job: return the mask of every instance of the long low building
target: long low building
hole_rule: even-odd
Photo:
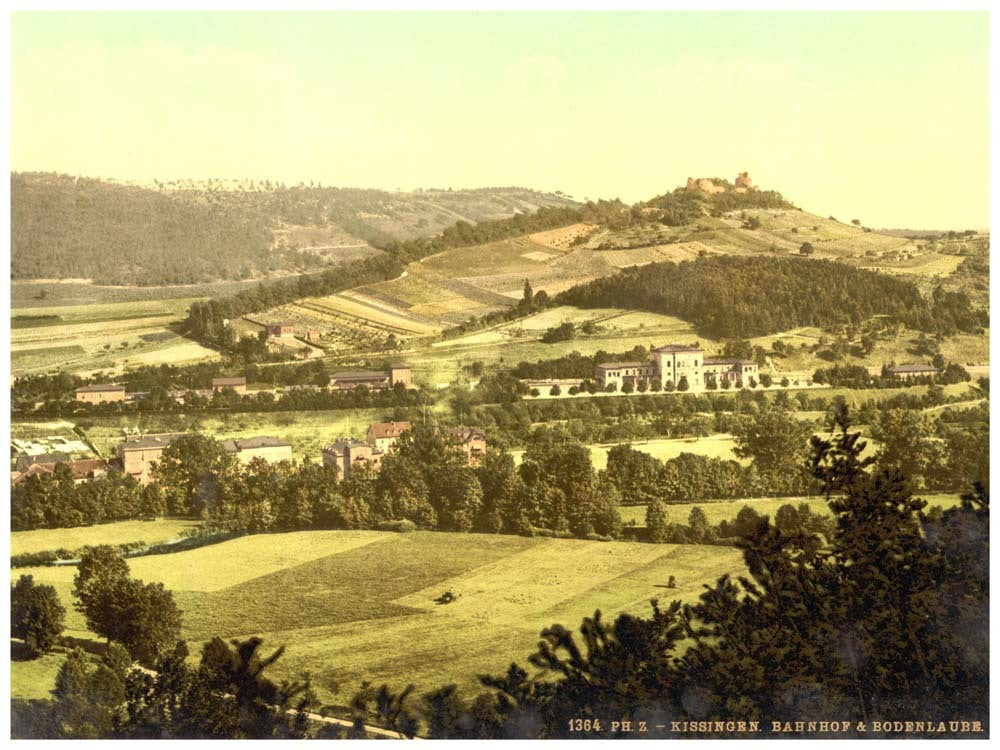
[[[398,385],[408,388],[412,387],[412,368],[406,363],[399,362],[390,364],[389,369],[384,371],[362,370],[334,372],[330,377],[329,389],[333,391],[342,390],[350,390],[360,386],[373,390],[382,390],[394,387]]]
[[[18,467],[11,473],[11,485],[14,486],[32,476],[40,476],[54,473],[58,465],[65,464],[68,468],[75,484],[91,482],[106,476],[109,466],[108,462],[103,459],[82,459],[72,460],[67,457],[65,459],[34,461],[23,464],[19,461]]]
[[[126,390],[124,386],[112,384],[96,384],[80,387],[75,390],[75,400],[85,403],[97,403],[120,402],[125,401],[126,397]]]
[[[292,462],[292,443],[270,436],[256,436],[256,437],[225,440],[222,444],[227,451],[234,454],[240,463],[247,464],[256,458],[261,458],[270,463],[278,463],[284,461]]]

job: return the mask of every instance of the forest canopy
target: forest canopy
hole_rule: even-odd
[[[985,313],[972,310],[968,298],[960,293],[937,292],[927,301],[912,282],[826,260],[730,256],[712,256],[679,263],[663,262],[625,269],[617,274],[572,287],[556,296],[555,303],[587,308],[603,307],[637,309],[679,317],[696,325],[702,334],[714,338],[736,338],[766,335],[801,326],[857,325],[874,316],[889,316],[917,329],[933,332],[973,331],[987,324]]]

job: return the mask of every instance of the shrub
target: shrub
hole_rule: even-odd
[[[408,533],[416,530],[416,524],[408,519],[402,519],[396,520],[385,521],[378,524],[377,529],[383,531],[392,531],[402,533]]]

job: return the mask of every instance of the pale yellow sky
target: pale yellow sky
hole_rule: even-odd
[[[746,169],[763,187],[773,187],[807,210],[877,227],[976,228],[988,226],[988,26],[986,13],[464,13],[295,14],[15,13],[12,22],[12,169],[50,171],[125,179],[251,178],[379,188],[521,186],[565,191],[579,198],[619,197],[631,203],[674,188],[689,176],[733,176]]]

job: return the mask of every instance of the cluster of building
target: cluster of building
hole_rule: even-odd
[[[599,363],[595,368],[595,381],[606,390],[611,385],[620,390],[627,384],[633,387],[658,385],[661,390],[671,387],[684,389],[681,383],[686,382],[686,390],[696,392],[702,391],[711,379],[720,386],[724,380],[734,385],[747,382],[759,376],[757,363],[751,360],[732,358],[706,358],[702,347],[679,344],[670,344],[652,350],[645,361]]]
[[[71,475],[75,483],[81,483],[103,478],[107,473],[109,466],[107,460],[90,458],[84,459],[72,459],[70,455],[65,453],[47,453],[35,455],[22,454],[17,457],[15,466],[11,473],[11,487],[15,486],[31,476],[39,476],[54,473],[57,465],[64,464],[68,466]]]
[[[296,357],[305,359],[317,354],[322,354],[323,350],[312,345],[319,341],[321,337],[320,331],[311,329],[307,330],[302,338],[296,337],[294,324],[283,322],[265,324],[267,350],[271,352],[289,354]]]
[[[341,438],[322,449],[323,465],[337,467],[339,477],[348,478],[353,470],[362,467],[377,470],[385,456],[390,453],[400,438],[413,427],[409,421],[393,422],[374,423],[370,425],[366,435],[366,440],[362,442],[351,438]],[[454,427],[443,429],[447,442],[465,455],[466,465],[478,465],[486,451],[486,436],[482,430],[472,427]]]
[[[335,372],[330,377],[330,382],[326,389],[332,392],[352,390],[360,386],[373,390],[385,390],[400,385],[406,388],[413,388],[412,368],[404,362],[391,363],[388,370],[364,370]],[[96,404],[134,401],[146,395],[146,392],[131,392],[126,390],[125,386],[116,384],[97,384],[79,387],[75,391],[75,400],[82,403]],[[246,377],[218,377],[212,379],[210,388],[168,391],[168,395],[180,403],[189,392],[208,398],[228,389],[239,395],[245,395],[247,391]],[[319,386],[310,386],[317,390]]]
[[[103,478],[114,463],[126,475],[145,485],[153,481],[153,468],[161,459],[164,451],[177,439],[189,433],[178,432],[135,435],[127,435],[117,449],[116,461],[94,458],[73,460],[68,453],[50,453],[31,456],[24,454],[19,456],[12,474],[12,487],[32,475],[53,473],[57,464],[66,464],[77,484]],[[378,422],[370,425],[364,442],[344,437],[322,449],[323,465],[336,467],[341,478],[347,478],[353,468],[363,464],[377,470],[384,456],[392,452],[397,442],[412,426],[409,421],[396,422]],[[222,446],[244,466],[257,458],[273,464],[292,460],[292,444],[270,435],[224,440]],[[478,465],[486,451],[486,436],[482,430],[472,427],[455,427],[442,430],[449,444],[463,453],[467,465]]]

